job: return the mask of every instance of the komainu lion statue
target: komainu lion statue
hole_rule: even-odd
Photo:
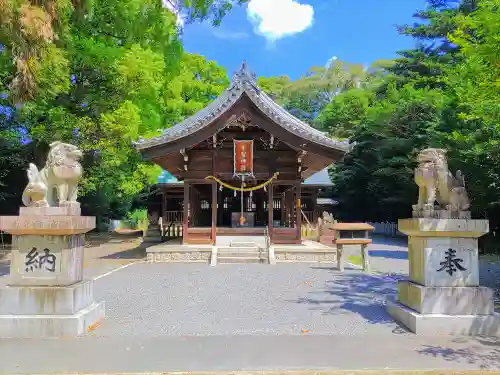
[[[326,224],[334,224],[334,220],[333,215],[325,211],[322,213],[323,223]]]
[[[82,167],[79,161],[82,156],[82,152],[75,146],[57,141],[49,145],[50,148],[45,166],[40,172],[34,164],[30,164],[28,172],[29,182],[23,193],[22,201],[27,206],[34,206],[39,207],[56,205],[54,194],[56,192],[59,206],[69,206],[76,203],[78,183],[82,176]]]
[[[465,187],[465,182],[461,171],[457,171],[455,176],[449,171],[446,156],[446,150],[440,149],[429,148],[421,151],[417,157],[418,165],[415,171],[415,181],[419,188],[419,197],[417,205],[412,206],[415,211],[422,210],[430,210],[434,209],[434,204],[437,200],[440,209],[456,211],[464,211],[471,207]]]

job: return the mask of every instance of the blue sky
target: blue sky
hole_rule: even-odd
[[[326,64],[329,59],[335,56],[344,61],[368,65],[378,59],[396,57],[396,51],[413,47],[415,42],[412,38],[399,35],[396,30],[395,25],[415,22],[412,16],[416,10],[425,9],[425,0],[250,0],[249,5],[234,9],[223,21],[220,27],[216,28],[209,23],[185,24],[183,37],[185,49],[189,52],[201,54],[225,67],[229,75],[240,66],[242,60],[246,59],[250,68],[259,75],[288,75],[295,79],[302,75],[312,66],[321,66]]]

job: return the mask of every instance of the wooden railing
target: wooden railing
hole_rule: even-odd
[[[301,228],[301,235],[302,239],[306,239],[310,240],[319,241],[319,230],[317,226],[312,226],[305,224],[303,224]]]
[[[314,223],[314,211],[302,211],[304,216],[307,218],[306,222],[313,224],[313,225],[317,223]]]
[[[163,216],[163,220],[166,225],[170,225],[168,224],[172,222],[178,222],[176,223],[183,222],[183,211],[165,211]]]
[[[181,223],[171,222],[163,226],[162,231],[162,235],[165,239],[169,239],[181,237],[183,236],[183,226]]]

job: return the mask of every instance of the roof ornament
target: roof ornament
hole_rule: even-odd
[[[238,86],[244,85],[246,83],[250,84],[255,90],[259,91],[257,84],[257,77],[255,72],[250,72],[247,66],[246,60],[243,61],[239,70],[234,72],[233,75],[230,87],[232,89]]]

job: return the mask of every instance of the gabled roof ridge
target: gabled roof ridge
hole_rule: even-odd
[[[223,91],[218,97],[201,110],[170,128],[165,129],[160,136],[144,140],[141,136],[138,142],[133,145],[139,150],[144,149],[165,143],[169,143],[192,134],[215,120],[239,100],[241,96],[245,93],[259,109],[280,126],[292,133],[309,141],[340,150],[347,153],[353,147],[347,142],[334,140],[315,128],[295,117],[277,103],[257,86],[255,73],[251,73],[248,69],[245,60],[238,71],[234,72],[230,86]]]

